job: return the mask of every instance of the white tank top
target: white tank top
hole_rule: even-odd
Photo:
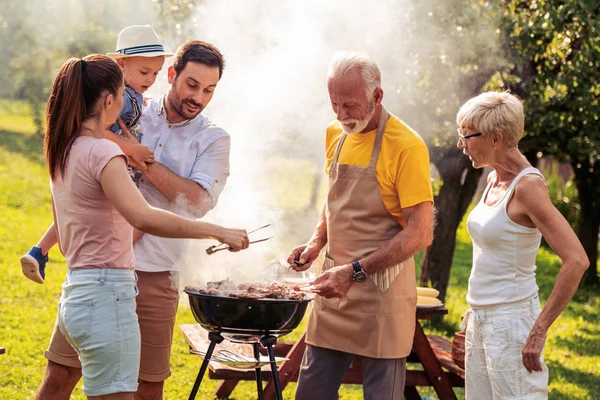
[[[467,223],[467,228],[473,243],[473,260],[466,299],[471,308],[482,308],[525,300],[537,294],[538,290],[535,277],[535,259],[540,246],[542,235],[538,229],[526,227],[516,223],[509,218],[507,212],[507,205],[513,194],[516,186],[521,177],[528,174],[537,174],[544,177],[536,168],[528,167],[519,173],[514,179],[502,198],[494,206],[488,206],[484,202],[492,184],[488,184],[480,201],[468,216]],[[494,175],[490,182],[496,181]],[[495,171],[490,172],[495,175]]]

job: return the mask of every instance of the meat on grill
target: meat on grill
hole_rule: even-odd
[[[306,297],[306,293],[298,290],[291,286],[276,282],[264,283],[240,284],[236,284],[229,279],[218,281],[211,281],[207,283],[206,287],[201,288],[193,287],[188,288],[203,294],[249,299],[282,299],[301,300]]]

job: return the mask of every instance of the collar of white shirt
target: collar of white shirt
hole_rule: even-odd
[[[197,116],[192,119],[188,119],[178,123],[172,123],[168,121],[165,105],[165,103],[167,100],[167,96],[168,95],[164,94],[159,101],[159,105],[157,108],[157,115],[161,115],[165,120],[167,123],[169,127],[181,127],[189,125],[189,124],[201,115],[200,112]]]

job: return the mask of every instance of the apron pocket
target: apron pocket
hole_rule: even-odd
[[[403,293],[398,293],[400,290],[392,286],[386,292],[382,292],[372,280],[369,279],[363,283],[359,284],[355,283],[349,292],[348,302],[353,304],[364,313],[385,314],[394,314],[406,310],[412,301],[416,305],[416,297],[411,299]],[[361,290],[351,291],[356,285],[360,285]]]
[[[405,296],[381,296],[385,298],[374,302],[373,299],[368,299],[371,301],[364,301],[360,303],[360,308],[362,312],[372,314],[394,314],[402,312],[408,308],[407,305],[409,299]]]
[[[340,302],[341,298],[339,297],[329,298],[329,299],[322,296],[317,295],[314,300],[322,306],[338,310]]]

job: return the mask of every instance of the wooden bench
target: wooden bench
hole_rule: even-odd
[[[427,338],[440,364],[444,367],[449,371],[455,374],[465,380],[465,371],[459,366],[454,362],[452,355],[452,343],[447,339],[443,337],[435,335],[427,335]]]
[[[451,354],[451,342],[442,337],[433,335],[427,335],[427,339],[435,357],[439,360],[439,364],[448,370],[441,372],[446,380],[454,387],[464,387],[464,371],[453,362]],[[228,398],[240,380],[255,381],[255,370],[243,370],[235,369],[216,362],[210,362],[209,367],[209,379],[222,380],[214,394],[219,399]],[[290,382],[297,382],[299,368],[305,345],[304,336],[294,344],[279,343],[274,347],[276,357],[285,357],[289,359],[279,367],[280,380],[282,389]],[[407,369],[405,396],[407,400],[420,399],[416,386],[435,386],[438,382],[432,382],[433,374],[419,370]],[[209,344],[207,332],[195,323],[187,325],[180,325],[180,329],[192,349],[206,352]],[[361,357],[356,357],[352,363],[342,383],[353,384],[362,384]],[[252,345],[232,343],[225,341],[215,347],[215,352],[224,348],[249,357],[253,357]],[[262,379],[268,382],[264,392],[264,399],[271,399],[274,393],[274,389],[270,367],[267,365],[262,368]],[[422,359],[413,351],[407,359],[407,363],[415,363],[422,364]],[[262,347],[261,352],[266,351]]]

